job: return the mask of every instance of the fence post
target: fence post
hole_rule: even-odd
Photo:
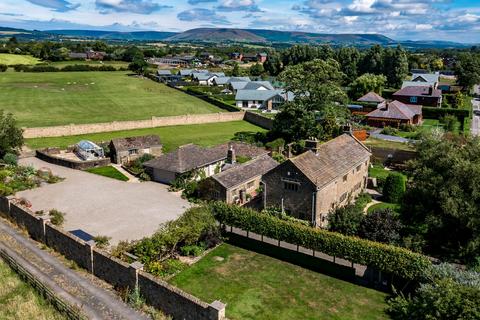
[[[138,277],[139,271],[143,271],[143,269],[144,265],[141,263],[137,261],[130,264],[130,268],[134,271],[135,277],[135,289],[139,288],[138,287]]]

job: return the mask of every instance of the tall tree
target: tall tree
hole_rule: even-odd
[[[480,55],[471,53],[463,53],[458,56],[455,68],[455,72],[459,85],[463,86],[465,90],[469,90],[476,84],[480,84]]]
[[[367,50],[362,57],[359,69],[361,74],[365,73],[382,74],[384,70],[383,63],[384,49],[379,45],[374,45]]]
[[[350,87],[350,91],[349,93],[352,99],[357,99],[367,93],[372,91],[377,93],[381,95],[383,90],[386,83],[386,77],[383,75],[378,75],[366,73],[357,78],[351,83]]]
[[[382,72],[386,75],[388,84],[393,87],[397,88],[400,87],[408,74],[408,59],[405,51],[400,47],[402,46],[397,46],[395,49],[389,48],[385,50],[384,55],[384,60],[383,65],[384,71]]]
[[[316,121],[314,113],[309,111],[297,103],[288,102],[284,105],[281,112],[276,116],[273,122],[273,127],[271,131],[273,138],[282,138],[287,142],[297,141],[311,137],[317,137],[319,133],[319,128]]]
[[[18,153],[18,150],[22,147],[24,142],[23,135],[23,130],[18,127],[16,120],[11,113],[6,113],[2,110],[0,110],[0,157],[3,157],[7,153]]]
[[[357,78],[358,71],[357,70],[360,59],[360,54],[357,48],[351,47],[341,47],[338,51],[336,60],[339,62],[341,70],[345,75],[345,82],[350,83]]]
[[[272,52],[274,53],[269,54],[263,66],[264,66],[265,71],[266,71],[272,76],[277,76],[282,70],[282,65],[280,55],[276,52]]]

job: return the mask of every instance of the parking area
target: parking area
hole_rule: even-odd
[[[56,209],[66,213],[63,228],[76,234],[86,233],[93,236],[107,236],[112,238],[110,243],[115,244],[122,240],[135,240],[150,235],[156,231],[161,223],[175,219],[185,211],[191,205],[185,200],[181,199],[180,194],[168,192],[168,187],[155,182],[129,183],[81,171],[54,165],[35,158],[20,159],[20,165],[31,165],[37,168],[50,168],[54,174],[66,179],[56,184],[46,185],[36,189],[20,192],[15,196],[25,198],[31,202],[33,211]]]

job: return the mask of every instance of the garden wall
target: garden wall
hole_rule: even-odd
[[[244,112],[225,112],[223,113],[185,115],[165,117],[153,117],[149,120],[127,121],[118,121],[102,123],[88,124],[73,124],[60,126],[29,128],[24,128],[24,138],[58,137],[61,136],[78,135],[94,133],[138,129],[160,127],[164,126],[185,125],[225,122],[244,120]]]
[[[245,114],[244,120],[263,128],[269,130],[271,130],[273,126],[273,120],[256,113],[247,111]]]
[[[175,319],[190,320],[221,320],[225,318],[225,305],[218,301],[208,304],[163,281],[156,279],[152,276],[141,271],[142,265],[137,262],[132,264],[125,263],[94,247],[91,242],[87,243],[67,232],[51,224],[47,219],[37,216],[28,209],[11,202],[7,197],[0,197],[0,208],[4,214],[19,225],[25,228],[34,239],[43,242],[101,279],[116,287],[133,289],[138,284],[141,295],[146,301]]]
[[[43,149],[41,150],[36,150],[35,154],[37,158],[42,160],[53,164],[70,168],[74,169],[83,170],[96,167],[101,167],[110,165],[111,162],[109,158],[93,160],[84,161],[61,158],[49,152],[49,149]]]

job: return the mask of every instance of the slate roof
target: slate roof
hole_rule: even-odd
[[[116,138],[111,140],[111,144],[112,143],[116,151],[125,151],[133,149],[141,149],[153,147],[157,147],[162,145],[159,136],[155,135],[147,135],[145,136],[141,136],[121,138]]]
[[[219,76],[214,80],[217,85],[224,85],[228,83],[229,83],[230,77],[223,76]]]
[[[378,94],[374,92],[368,92],[368,93],[358,99],[357,100],[357,101],[364,102],[380,103],[385,101],[385,99]]]
[[[230,81],[230,85],[232,86],[233,90],[240,91],[238,90],[243,90],[248,83],[247,81]]]
[[[164,70],[158,70],[157,73],[159,75],[170,75],[168,76],[172,75],[171,71],[169,70],[168,70],[162,69]]]
[[[430,86],[435,87],[435,83],[434,82],[430,82],[412,81],[403,81],[402,84],[402,88],[408,87],[411,86],[415,86],[428,87]]]
[[[179,72],[180,75],[183,76],[190,76],[192,75],[194,71],[191,69],[181,69]]]
[[[371,152],[363,144],[353,137],[348,134],[344,134],[319,146],[316,155],[313,151],[308,151],[294,158],[288,160],[294,165],[315,185],[319,188],[323,187],[332,181],[344,175],[371,156]]]
[[[427,82],[432,82],[434,83],[439,81],[439,74],[424,73],[420,74],[413,73],[412,76],[411,80],[414,81],[416,80],[420,82],[420,81]],[[421,79],[418,79],[419,78]]]
[[[238,82],[249,82],[252,80],[248,77],[230,77],[229,82],[229,83]]]
[[[268,81],[251,81],[246,84],[242,90],[257,90],[262,87],[263,87],[267,90],[274,90],[274,88],[270,82]]]
[[[218,76],[209,73],[197,72],[196,72],[192,74],[193,78],[198,80],[199,81],[205,81]]]
[[[265,101],[270,99],[274,97],[275,96],[280,95],[284,100],[286,99],[284,91],[280,90],[238,90],[236,94],[235,100],[238,101]]]
[[[228,189],[250,180],[254,178],[264,174],[269,171],[278,166],[278,163],[268,155],[264,155],[249,161],[245,163],[234,166],[227,170],[217,174],[211,177],[223,186]]]
[[[432,87],[418,86],[407,86],[394,93],[393,96],[397,95],[398,96],[420,96],[433,97],[440,98],[441,96],[441,90],[437,89],[433,89],[431,94],[429,94],[429,89]]]
[[[407,105],[401,102],[395,100],[391,102],[384,102],[378,105],[376,110],[374,110],[366,115],[366,117],[379,118],[391,119],[410,120],[416,115],[422,114],[422,107],[417,105]]]
[[[241,156],[253,158],[269,153],[264,149],[252,145],[239,142],[231,142],[208,148],[204,148],[193,144],[188,144],[180,147],[176,150],[151,160],[144,163],[144,166],[156,169],[160,169],[177,173],[182,173],[217,162],[227,159],[227,153],[231,145],[233,147],[237,156]]]

